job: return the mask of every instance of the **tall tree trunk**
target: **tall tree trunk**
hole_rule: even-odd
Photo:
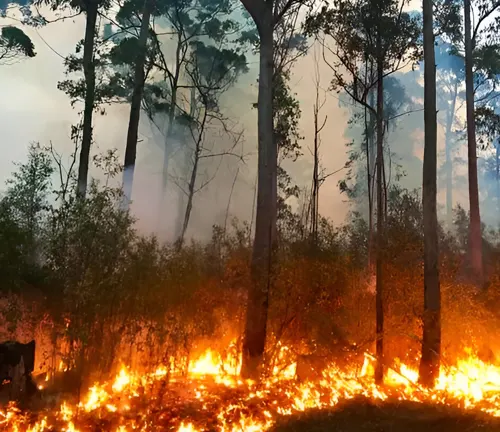
[[[424,71],[424,116],[425,138],[423,169],[423,211],[424,233],[424,303],[423,326],[422,353],[419,372],[419,380],[423,385],[432,387],[439,374],[440,363],[441,337],[440,305],[441,301],[438,260],[439,255],[438,250],[437,190],[437,117],[436,94],[436,74],[433,27],[433,5],[432,0],[423,0]]]
[[[273,61],[273,2],[262,2],[262,14],[259,18],[260,57],[258,107],[258,184],[255,234],[251,265],[252,283],[249,288],[246,319],[243,344],[243,352],[242,375],[249,378],[258,376],[264,353],[267,329],[268,303],[272,272],[272,255],[276,237],[277,203],[277,146],[274,139],[273,114],[273,94],[272,87],[274,66]]]
[[[498,213],[500,213],[500,142],[498,138],[497,137],[495,149],[496,147],[496,157],[495,155],[496,161],[496,189],[497,209]]]
[[[374,182],[376,163],[374,143],[375,143],[374,135],[376,119],[375,119],[372,111],[369,112],[369,124],[367,128],[366,146],[367,160],[368,192],[369,229],[368,238],[368,267],[371,275],[373,275],[374,253],[373,255],[374,245]],[[369,105],[374,108],[375,105],[375,94],[373,90],[369,94]],[[370,77],[373,77],[373,66],[371,63],[370,68]]]
[[[132,95],[131,106],[127,137],[123,178],[123,186],[124,198],[122,203],[124,209],[128,209],[131,201],[133,182],[135,167],[139,126],[141,107],[145,82],[145,70],[144,72],[146,57],[147,43],[149,32],[149,27],[152,5],[152,0],[146,0],[144,6],[142,19],[138,43],[138,52],[136,58],[134,74],[134,87]]]
[[[314,117],[313,116],[314,124],[314,138],[313,161],[313,183],[311,197],[311,218],[312,244],[314,248],[317,246],[318,234],[318,215],[319,193],[319,136],[320,126],[318,122],[319,110],[319,96],[318,87],[316,87],[316,98],[313,111]]]
[[[452,97],[452,103],[447,112],[445,138],[445,151],[446,159],[445,163],[446,175],[446,218],[448,227],[453,226],[453,172],[452,149],[452,129],[455,116],[456,102],[458,91],[458,79],[456,79],[454,85]]]
[[[83,122],[82,133],[82,143],[80,153],[77,186],[77,192],[80,197],[85,198],[87,189],[90,151],[92,140],[92,124],[95,101],[95,88],[96,84],[94,56],[96,29],[96,24],[99,4],[97,0],[91,0],[86,3],[86,25],[83,52],[83,66],[85,81],[85,92]]]
[[[164,149],[163,158],[162,175],[160,189],[160,195],[157,219],[157,227],[160,232],[163,227],[165,217],[164,214],[164,210],[166,206],[166,194],[168,183],[168,176],[170,161],[173,153],[172,142],[174,123],[174,119],[175,113],[170,109],[167,118],[167,124],[165,132]]]
[[[191,147],[184,142],[182,147],[177,152],[176,156],[181,156],[176,158],[177,163],[176,164],[180,174],[179,182],[189,186],[190,177],[189,170],[190,162],[195,156]],[[174,238],[177,242],[181,239],[184,220],[186,211],[189,191],[187,195],[184,187],[182,189],[177,187],[177,199],[176,197],[177,206],[174,224]],[[185,136],[185,141],[188,141]]]
[[[182,228],[181,234],[178,242],[182,245],[184,241],[185,236],[188,226],[192,209],[193,199],[195,191],[195,187],[198,169],[200,150],[198,145],[194,153],[193,167],[192,168],[190,179],[188,186],[188,194],[187,201]]]
[[[193,200],[194,196],[200,157],[203,146],[203,137],[208,116],[208,100],[204,97],[204,108],[203,117],[199,125],[198,134],[196,138],[195,146],[193,154],[193,164],[188,185],[188,192],[187,201],[181,233],[179,240],[180,245],[183,244],[186,232],[188,227],[193,204]],[[191,97],[191,115],[193,118],[195,114],[196,94],[195,89],[193,86]]]
[[[383,83],[383,63],[380,54],[377,63],[377,113],[376,117],[377,125],[377,219],[376,245],[377,249],[376,260],[376,355],[377,361],[375,371],[375,381],[378,385],[383,384],[384,374],[384,345],[383,341],[384,333],[383,281],[383,261],[384,245],[385,241],[384,236],[384,180],[383,176],[384,166],[383,143],[384,139],[384,125],[383,118],[384,114]],[[381,42],[379,36],[378,46],[380,52]]]
[[[481,224],[479,204],[476,137],[475,126],[474,99],[473,62],[473,42],[471,38],[471,5],[470,0],[465,0],[464,4],[465,38],[466,104],[467,131],[468,145],[468,165],[469,187],[470,218],[469,239],[468,251],[469,253],[471,276],[474,283],[477,286],[482,288],[485,282],[484,277],[482,251],[482,241]]]
[[[206,122],[206,109],[204,115],[197,139],[195,141],[195,148],[192,152],[187,140],[192,138],[191,133],[186,132],[184,136],[184,141],[180,149],[182,158],[181,162],[177,164],[181,167],[181,181],[185,178],[189,189],[193,169],[188,177],[188,175],[191,158],[194,160],[199,158],[199,154],[203,132]],[[190,193],[189,190],[187,196],[183,189],[178,188],[177,203],[177,215],[175,220],[174,231],[175,240],[179,242],[179,246],[182,246],[183,238],[183,230],[188,203],[190,200],[192,206],[192,198],[189,197]],[[196,113],[196,88],[192,85],[190,99],[190,117],[194,120]],[[196,173],[197,175],[198,162],[196,160]],[[196,176],[193,180],[196,181]]]
[[[365,144],[366,164],[367,182],[368,204],[368,218],[369,226],[367,252],[367,267],[370,272],[372,268],[372,257],[373,235],[373,201],[371,185],[372,181],[371,176],[370,150],[369,133],[369,128],[367,108],[365,107],[364,113],[365,129]]]
[[[167,116],[167,125],[165,133],[164,149],[164,153],[160,194],[160,203],[158,211],[158,219],[157,226],[160,231],[164,223],[164,217],[163,212],[165,208],[166,200],[166,194],[168,183],[168,174],[170,161],[174,150],[173,145],[173,141],[175,122],[175,117],[177,110],[177,103],[178,89],[180,74],[180,55],[182,40],[182,34],[179,32],[176,51],[176,69],[171,84],[172,85],[170,101],[169,100],[170,105]]]

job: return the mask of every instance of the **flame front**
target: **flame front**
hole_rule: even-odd
[[[418,386],[418,372],[403,363],[387,371],[385,388],[377,387],[372,380],[374,358],[365,354],[363,367],[354,367],[350,370],[340,370],[333,364],[324,370],[321,379],[298,384],[294,379],[296,364],[286,359],[291,355],[287,347],[281,347],[276,364],[267,380],[259,384],[238,379],[242,358],[225,357],[210,349],[189,364],[188,378],[174,377],[162,391],[156,391],[167,376],[167,368],[163,367],[150,374],[134,373],[123,366],[114,379],[91,387],[83,401],[77,404],[63,403],[58,410],[40,412],[35,420],[12,404],[0,413],[0,429],[22,432],[42,432],[56,429],[69,432],[84,431],[86,425],[99,421],[100,429],[113,432],[148,431],[167,429],[182,432],[194,432],[208,429],[223,432],[249,431],[254,432],[270,429],[279,415],[288,415],[314,408],[332,408],[340,401],[360,396],[380,400],[393,399],[459,406],[464,409],[476,409],[500,418],[500,367],[485,363],[474,356],[457,361],[455,366],[443,368],[434,389],[425,389]]]

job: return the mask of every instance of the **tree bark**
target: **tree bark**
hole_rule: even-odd
[[[372,260],[373,256],[372,252],[373,240],[373,211],[372,182],[371,170],[370,143],[370,136],[369,138],[370,130],[368,120],[368,114],[365,106],[364,116],[365,126],[365,145],[366,163],[367,183],[368,205],[368,220],[369,226],[367,250],[367,267],[371,274],[372,268]]]
[[[375,371],[375,381],[378,385],[383,384],[384,374],[384,345],[383,341],[384,325],[383,288],[383,266],[384,240],[384,180],[383,176],[384,166],[383,143],[384,139],[384,133],[383,112],[384,108],[383,91],[383,60],[380,54],[377,63],[377,112],[376,117],[377,129],[377,222],[376,243],[377,247],[376,262],[376,355],[377,361]],[[380,35],[379,37],[379,52],[381,49]]]
[[[320,126],[318,122],[319,110],[319,97],[318,86],[316,86],[316,97],[313,110],[314,130],[314,139],[313,162],[313,184],[311,198],[311,210],[312,244],[313,248],[316,248],[318,239],[318,222],[319,214],[318,216],[319,198],[319,132]]]
[[[94,57],[96,25],[99,4],[97,0],[91,0],[86,3],[86,25],[83,52],[83,66],[85,81],[85,91],[84,108],[82,132],[82,142],[81,146],[79,164],[77,186],[77,193],[80,197],[85,198],[87,189],[90,151],[92,140],[92,124],[95,101],[95,87],[96,83]]]
[[[496,147],[495,145],[496,151],[495,155],[496,165],[496,192],[497,206],[497,210],[500,214],[500,143],[497,138]]]
[[[162,175],[162,180],[160,194],[160,202],[158,214],[158,229],[161,229],[164,221],[163,212],[165,208],[166,198],[166,194],[168,183],[168,174],[170,161],[174,150],[172,140],[174,134],[175,118],[177,110],[177,103],[178,87],[180,75],[180,55],[182,44],[182,35],[179,31],[178,36],[176,52],[176,68],[171,82],[172,86],[171,90],[170,105],[168,112],[167,125],[165,133],[164,152]]]
[[[195,157],[195,152],[186,142],[188,138],[184,137],[184,141],[181,148],[177,152],[176,165],[180,176],[178,182],[189,185],[190,179],[190,173],[189,168],[191,160]],[[174,236],[175,242],[181,240],[183,227],[189,194],[185,193],[184,187],[177,187],[177,195],[176,199],[177,205],[176,213],[174,221]]]
[[[131,201],[133,182],[135,167],[140,116],[145,80],[145,72],[144,70],[146,58],[147,43],[149,32],[149,27],[152,5],[152,0],[146,0],[144,6],[143,14],[138,43],[138,51],[136,59],[134,74],[134,87],[132,96],[125,155],[123,179],[123,186],[124,198],[122,202],[124,209],[128,209]]]
[[[193,197],[194,197],[196,180],[197,176],[199,161],[200,150],[198,144],[194,154],[194,159],[190,179],[188,186],[188,194],[187,201],[182,228],[181,234],[179,240],[180,244],[182,245],[184,241],[185,236],[188,226],[192,209]]]
[[[163,160],[161,184],[160,189],[160,194],[157,224],[158,231],[160,232],[164,226],[164,218],[165,220],[164,212],[166,205],[166,194],[168,183],[168,176],[170,161],[173,153],[172,142],[174,123],[174,119],[175,113],[171,110],[169,110],[167,121],[167,126],[165,132]]]
[[[255,235],[253,249],[251,267],[252,282],[249,288],[246,321],[243,342],[242,376],[249,378],[258,378],[264,354],[267,329],[268,303],[272,269],[272,255],[276,237],[277,203],[277,146],[274,139],[273,114],[273,96],[272,87],[274,67],[273,62],[273,2],[259,2],[261,9],[259,16],[252,14],[258,26],[260,41],[260,56],[258,110],[258,185]]]
[[[446,218],[448,227],[451,228],[453,224],[453,172],[452,149],[452,129],[455,116],[456,102],[458,91],[458,79],[456,79],[454,85],[452,97],[452,103],[447,113],[446,130],[445,134],[446,176]]]
[[[192,181],[194,181],[192,194],[194,195],[194,189],[198,167],[204,130],[206,125],[207,115],[206,107],[208,102],[204,103],[205,108],[203,118],[200,125],[197,138],[194,141],[196,146],[192,152],[188,142],[190,133],[186,132],[184,135],[184,140],[180,149],[181,155],[181,160],[177,165],[181,167],[180,171],[181,181],[185,178],[188,185],[188,191],[187,196],[183,189],[178,188],[177,203],[177,215],[175,220],[174,231],[175,240],[178,241],[179,247],[183,244],[185,231],[184,226],[188,212],[188,206],[191,206],[189,213],[191,212],[193,198],[189,189]],[[195,119],[197,108],[196,90],[194,83],[191,89],[190,102],[190,114],[191,119]],[[194,160],[194,164],[196,169],[194,173],[195,175],[194,180],[192,177],[193,173],[193,169],[189,173],[190,159]]]
[[[368,268],[371,276],[374,274],[374,241],[375,237],[374,232],[374,203],[376,170],[375,143],[375,138],[374,136],[376,120],[372,111],[370,111],[368,115],[369,123],[367,129],[366,145],[367,161],[368,189],[369,232],[368,235]],[[375,107],[375,93],[373,90],[369,92],[368,103],[371,107]],[[373,76],[373,63],[370,66],[370,77]]]
[[[470,0],[465,0],[464,5],[465,43],[465,61],[466,83],[466,107],[468,150],[469,199],[470,207],[469,242],[468,248],[472,281],[478,287],[484,287],[484,278],[482,248],[482,240],[478,184],[476,138],[475,125],[474,102],[473,58],[473,43],[471,35],[471,5]]]
[[[423,173],[423,211],[424,233],[424,304],[422,354],[420,363],[419,374],[420,383],[432,388],[439,374],[441,345],[441,323],[440,316],[441,302],[438,259],[439,255],[438,248],[437,193],[437,117],[436,94],[436,74],[433,27],[433,5],[432,0],[423,0],[424,71],[424,125],[425,131]]]
[[[182,229],[179,240],[181,246],[183,243],[188,226],[192,209],[193,202],[200,158],[203,145],[203,138],[208,116],[208,101],[205,97],[203,98],[204,104],[204,110],[202,119],[199,125],[198,134],[196,138],[195,147],[193,154],[193,164],[188,185],[188,194]],[[195,89],[193,86],[191,97],[191,115],[194,119],[195,112],[196,96]]]

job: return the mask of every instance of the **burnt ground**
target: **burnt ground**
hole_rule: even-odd
[[[328,411],[310,411],[295,417],[282,418],[272,430],[274,432],[360,432],[366,431],[381,432],[500,432],[500,418],[495,418],[479,412],[466,411],[450,407],[409,402],[375,402],[364,399],[358,399],[339,404],[335,409]]]

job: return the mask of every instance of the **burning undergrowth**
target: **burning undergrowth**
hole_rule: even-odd
[[[0,208],[0,265],[2,269],[0,305],[0,340],[37,341],[35,374],[44,373],[42,398],[26,411],[12,406],[3,410],[2,429],[16,431],[106,431],[157,430],[258,431],[271,428],[281,416],[337,407],[340,402],[362,396],[371,401],[406,400],[483,410],[487,415],[497,415],[500,405],[495,395],[500,388],[499,370],[494,356],[463,348],[484,346],[499,352],[496,340],[500,326],[500,233],[490,234],[488,258],[491,286],[481,297],[459,280],[468,232],[467,217],[457,218],[456,233],[440,233],[443,347],[446,357],[436,390],[424,391],[415,382],[421,344],[423,299],[422,222],[419,197],[395,188],[388,197],[384,275],[384,353],[389,369],[385,389],[373,386],[371,349],[375,339],[375,299],[369,289],[371,275],[367,275],[367,222],[355,214],[341,228],[322,220],[314,248],[303,223],[294,217],[280,222],[279,242],[269,299],[267,347],[279,361],[271,365],[266,379],[260,384],[238,380],[239,356],[237,349],[226,349],[234,337],[243,333],[246,297],[251,282],[249,265],[252,248],[251,224],[235,222],[230,228],[214,227],[210,242],[168,245],[136,233],[131,216],[118,211],[116,192],[93,183],[86,200],[69,200],[53,208],[43,193],[37,200],[43,204],[36,216],[26,212],[25,197],[32,197],[29,179],[45,177],[31,174],[28,179],[17,178]],[[300,359],[310,354],[320,357],[305,368]],[[341,346],[357,346],[356,355],[347,357]],[[36,152],[29,166],[36,170],[37,163],[45,161]]]
[[[395,365],[387,371],[386,384],[383,388],[375,386],[372,379],[373,358],[365,353],[363,363],[341,370],[333,364],[322,371],[321,378],[313,381],[297,382],[295,375],[297,365],[289,349],[282,346],[275,366],[261,383],[241,380],[239,376],[239,358],[227,358],[209,350],[190,362],[188,376],[182,377],[162,366],[149,374],[137,373],[123,366],[113,379],[92,385],[80,402],[70,398],[60,401],[58,405],[25,412],[11,405],[2,412],[1,430],[25,432],[58,431],[152,431],[156,430],[189,431],[259,431],[271,429],[279,418],[315,409],[330,409],[347,400],[358,398],[388,403],[406,401],[456,407],[462,410],[478,410],[492,416],[500,417],[500,367],[486,363],[472,355],[456,362],[455,366],[443,366],[439,380],[433,390],[422,389],[417,383],[418,372],[404,364]]]

